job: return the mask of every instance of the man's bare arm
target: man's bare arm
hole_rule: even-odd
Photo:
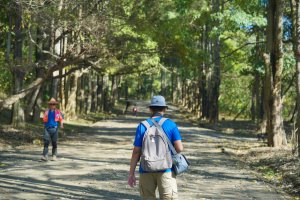
[[[174,142],[174,146],[177,153],[179,153],[183,151],[183,146],[181,140],[178,140]]]

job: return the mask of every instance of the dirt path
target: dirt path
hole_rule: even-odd
[[[94,123],[93,127],[88,127],[70,142],[59,144],[59,157],[58,161],[38,162],[42,147],[37,145],[25,148],[13,149],[1,152],[0,157],[2,163],[7,166],[0,168],[0,199],[107,199],[140,199],[137,188],[132,189],[127,186],[127,177],[132,146],[136,124],[144,118],[128,116],[122,118]],[[209,130],[199,128],[187,123],[182,123],[179,115],[172,114],[173,119],[178,122],[184,141],[185,153],[191,162],[192,166],[189,172],[178,177],[178,182],[180,199],[279,199],[289,199],[257,179],[251,173],[237,167],[236,162],[221,152],[216,146],[224,142],[225,138]]]

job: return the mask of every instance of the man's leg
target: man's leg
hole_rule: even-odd
[[[44,142],[43,157],[42,160],[43,158],[47,159],[48,155],[48,148],[50,141],[50,136],[46,128],[44,130],[44,134],[43,138]]]
[[[58,133],[58,128],[56,128],[56,131],[51,134],[52,148],[52,156],[57,156],[57,147]]]
[[[140,174],[139,185],[140,195],[142,200],[154,200],[156,199],[155,195],[155,191],[157,186],[157,181],[155,175],[155,173],[142,173],[144,174]]]
[[[178,200],[178,195],[176,178],[174,174],[170,172],[166,172],[168,173],[161,173],[157,180],[159,193],[160,197],[161,200]]]

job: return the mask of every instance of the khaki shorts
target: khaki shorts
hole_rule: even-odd
[[[159,194],[161,200],[177,200],[178,198],[177,185],[176,178],[174,174],[170,172],[165,172],[167,173],[144,173],[140,174],[139,184],[140,194],[142,199],[145,200],[149,200],[156,199],[155,195],[155,191],[157,187],[158,188]]]

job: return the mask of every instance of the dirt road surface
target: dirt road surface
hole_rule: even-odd
[[[139,199],[139,193],[137,188],[130,188],[127,184],[127,178],[135,129],[138,123],[144,119],[147,111],[144,105],[139,105],[144,113],[136,117],[130,115],[117,117],[116,119],[100,121],[90,126],[84,127],[79,134],[69,135],[71,142],[59,142],[59,155],[57,161],[39,162],[41,155],[42,145],[35,145],[3,150],[0,155],[0,160],[5,166],[0,168],[0,199],[18,200],[23,199],[29,200],[38,199],[106,199],[110,200],[119,199]],[[202,199],[289,199],[286,195],[261,181],[250,172],[239,168],[236,162],[227,155],[222,153],[217,146],[229,139],[209,130],[200,128],[182,120],[176,109],[171,107],[167,116],[174,119],[178,123],[183,138],[184,152],[190,161],[191,165],[189,172],[178,177],[179,199],[191,199],[195,200]]]

